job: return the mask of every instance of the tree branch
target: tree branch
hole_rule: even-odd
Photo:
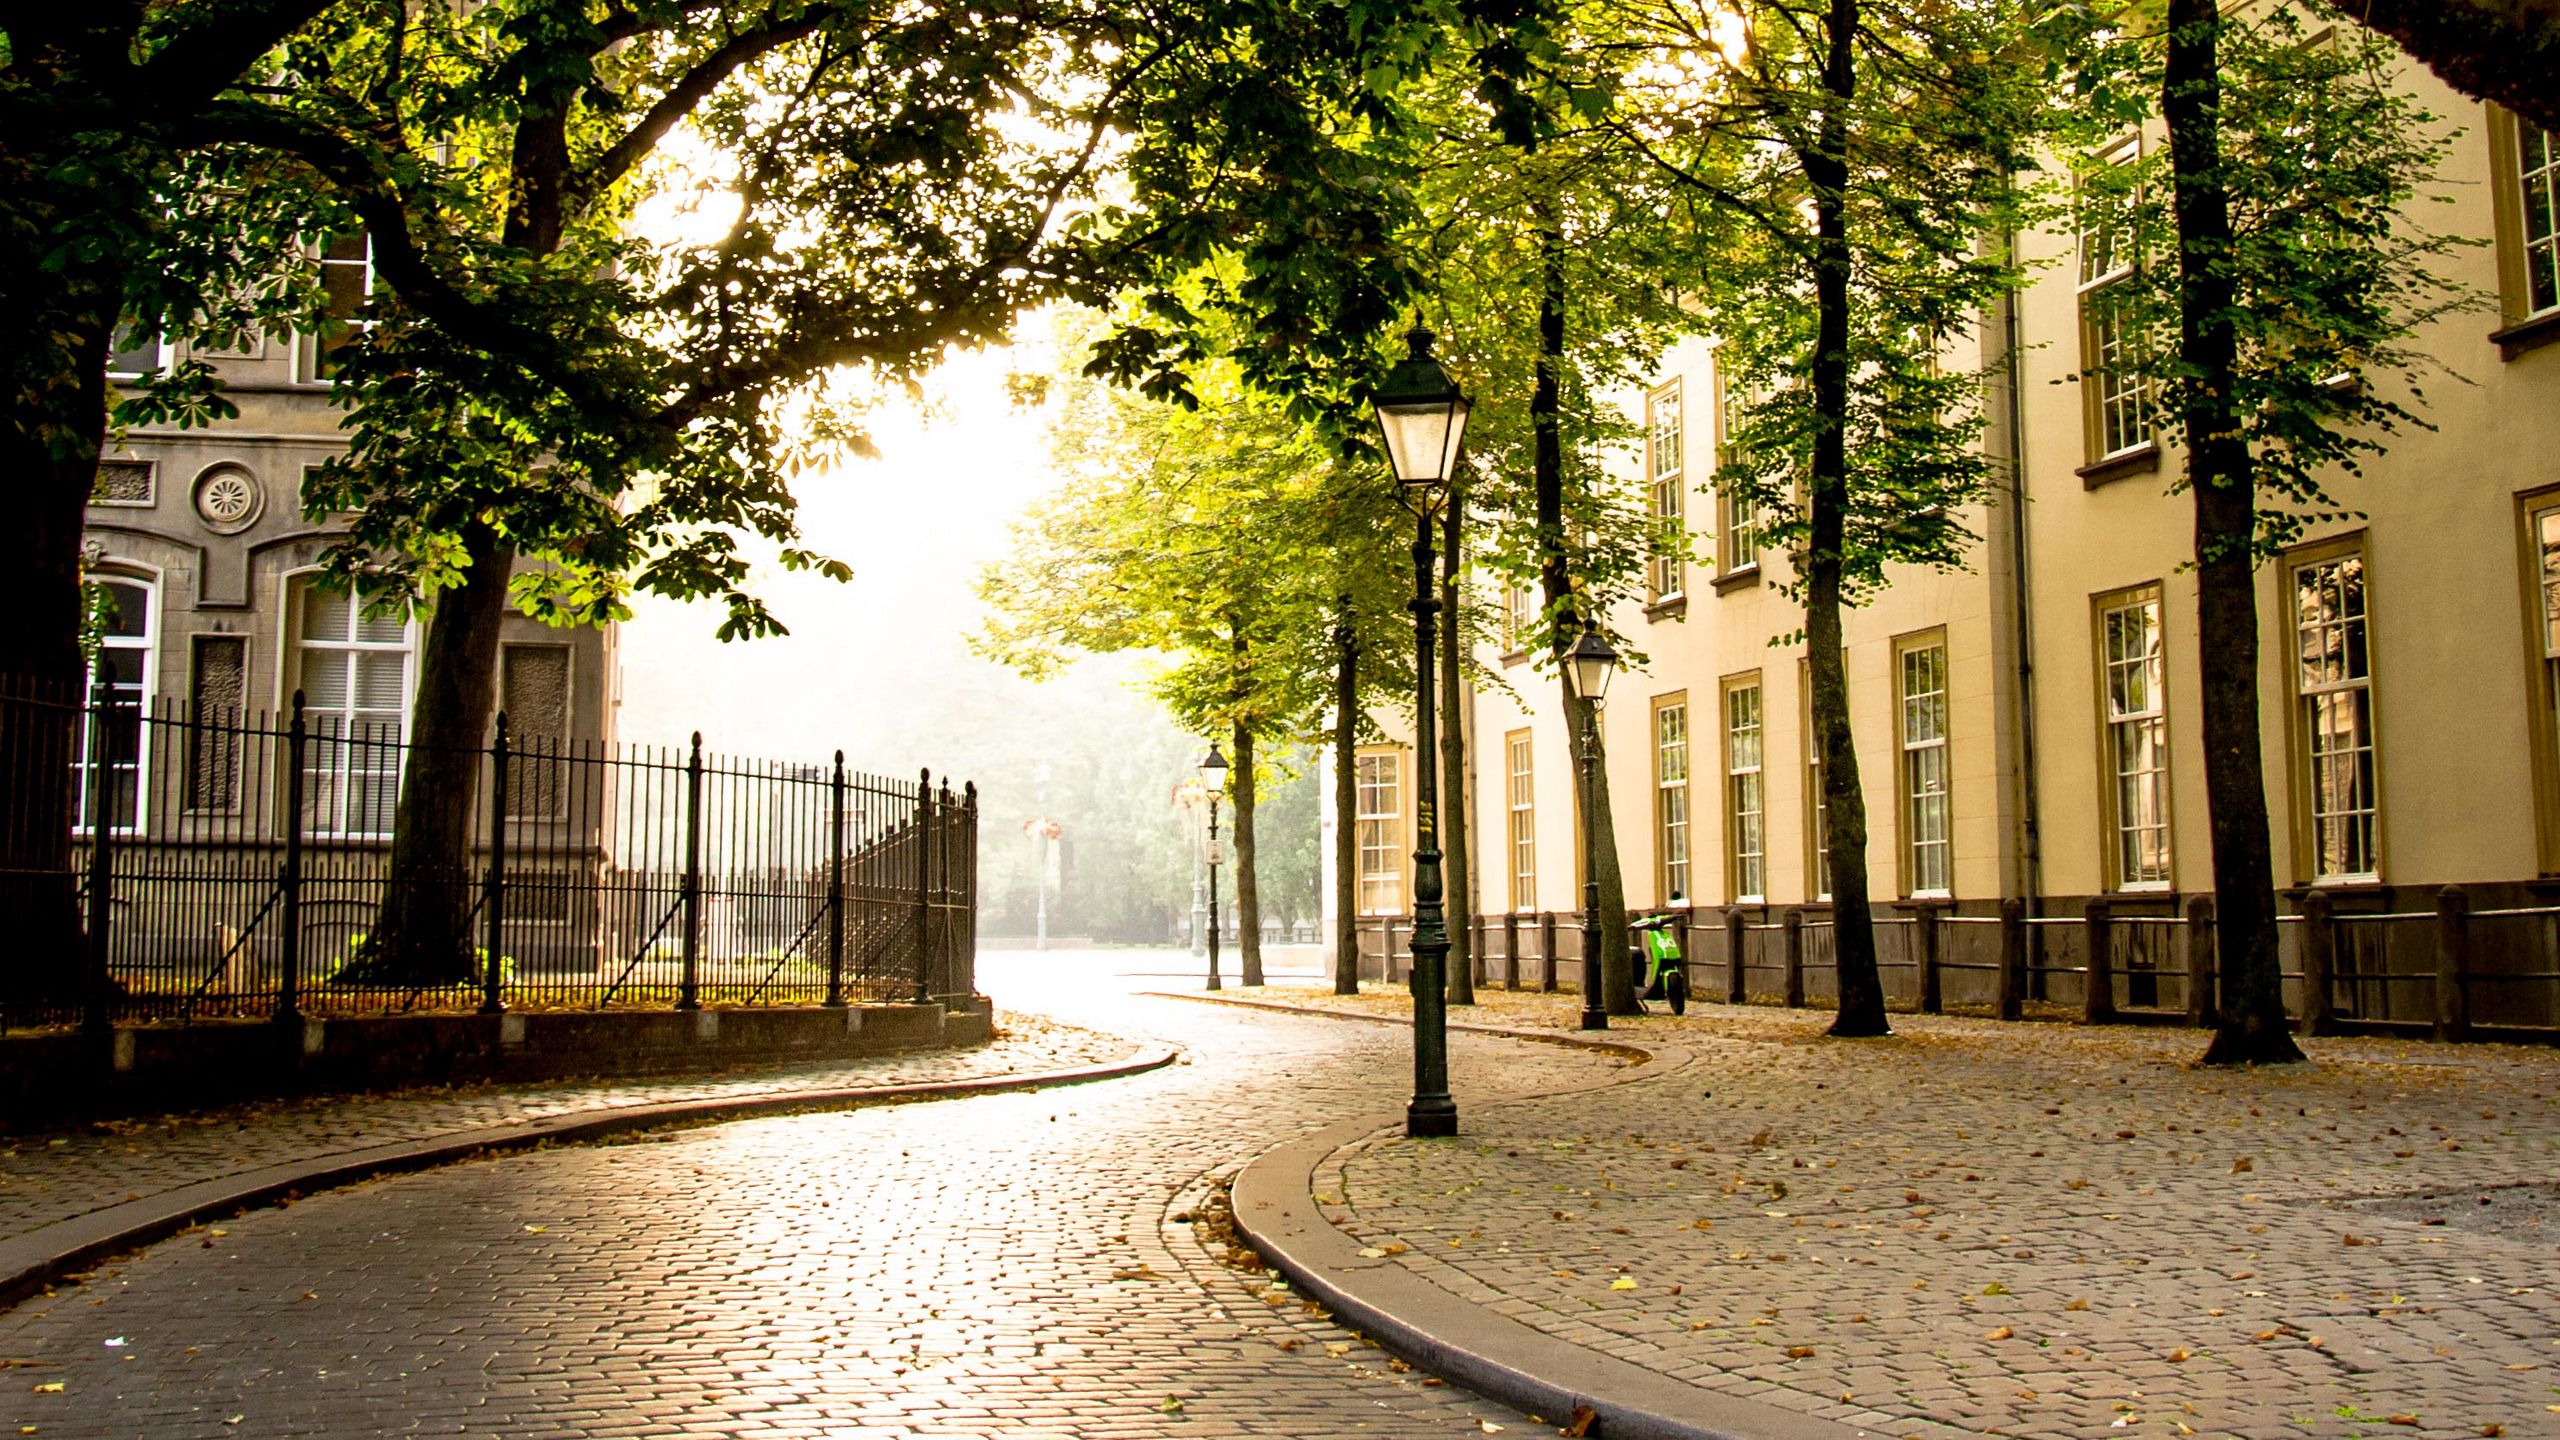
[[[134,92],[148,106],[167,115],[181,114],[217,94],[223,87],[240,78],[250,64],[331,7],[338,0],[239,0],[211,12],[220,18],[194,19],[134,71]]]
[[[694,65],[619,139],[578,174],[572,182],[572,192],[582,201],[606,190],[649,154],[664,136],[738,68],[774,50],[812,34],[837,17],[839,7],[817,7],[797,18],[738,33]]]
[[[2455,89],[2478,99],[2495,102],[2537,125],[2560,133],[2560,58],[2560,0],[2342,0],[2341,11],[2394,41]]]

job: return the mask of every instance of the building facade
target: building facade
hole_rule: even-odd
[[[2454,884],[2479,911],[2530,909],[2560,898],[2560,349],[2560,247],[2554,233],[2560,144],[2406,66],[2396,82],[2462,127],[2422,222],[2484,243],[2448,258],[2450,274],[2494,303],[2432,322],[2412,346],[2449,375],[2420,375],[2429,429],[2405,429],[2356,473],[2326,477],[2339,508],[2259,572],[2262,732],[2278,881],[2292,911],[2316,891],[2342,916],[2421,916]],[[2139,387],[2071,377],[2105,370],[2102,294],[2123,257],[2081,254],[2084,237],[2060,230],[2020,238],[2035,279],[1969,341],[1992,380],[1986,434],[2002,484],[1966,521],[1981,539],[1961,572],[1906,570],[1847,620],[1848,685],[1869,824],[1869,878],[1890,961],[1919,911],[1985,918],[2011,897],[2039,916],[2080,916],[2094,898],[2127,923],[2171,920],[2212,883],[2200,730],[2192,508]],[[1790,566],[1712,484],[1725,415],[1712,341],[1676,345],[1645,394],[1625,400],[1647,437],[1622,474],[1692,546],[1653,562],[1646,603],[1610,617],[1648,660],[1616,681],[1604,716],[1609,792],[1630,909],[1690,908],[1702,929],[1828,923],[1823,824],[1797,605],[1779,591]],[[1511,684],[1471,696],[1473,905],[1492,979],[1517,955],[1534,983],[1543,953],[1575,959],[1581,874],[1571,742],[1552,667],[1515,653],[1478,658]],[[1398,915],[1411,842],[1411,750],[1391,743],[1361,752],[1362,832],[1364,917]],[[2375,923],[2339,965],[2373,971],[2371,987],[2344,991],[2380,1019],[2429,1003],[2387,976],[2425,967],[2426,930]],[[2553,920],[2498,913],[2482,965],[2553,970]],[[2547,984],[2490,988],[2524,1024],[2558,1020]]]

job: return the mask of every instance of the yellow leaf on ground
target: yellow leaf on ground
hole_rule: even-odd
[[[522,1228],[525,1233],[534,1234],[546,1233],[548,1228],[546,1225],[532,1224],[526,1224]]]
[[[1610,1290],[1615,1291],[1629,1291],[1638,1288],[1638,1284],[1632,1277],[1620,1276],[1611,1283]]]
[[[1794,1359],[1810,1358],[1816,1354],[1815,1347],[1807,1345],[1787,1347],[1785,1353],[1787,1358]]]
[[[1159,1413],[1172,1414],[1181,1413],[1184,1408],[1184,1403],[1180,1397],[1173,1395],[1166,1395],[1156,1408]]]
[[[2190,1352],[2183,1347],[2179,1347],[2172,1350],[2166,1358],[2172,1363],[2181,1363],[2190,1358]]]
[[[1985,1338],[1991,1341],[2001,1341],[2011,1339],[2014,1333],[2012,1328],[2007,1326],[2001,1326],[1986,1333]]]
[[[65,1386],[63,1382],[48,1382],[36,1384],[33,1388],[33,1393],[42,1394],[56,1394],[64,1392]]]
[[[2090,1302],[2084,1298],[2076,1298],[2066,1303],[2064,1310],[2072,1312],[2084,1312],[2090,1309]]]

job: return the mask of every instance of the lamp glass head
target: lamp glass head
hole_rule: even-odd
[[[1576,695],[1596,705],[1604,704],[1610,683],[1618,666],[1619,655],[1596,628],[1587,625],[1565,656],[1567,670]]]
[[[1199,775],[1208,795],[1215,797],[1223,794],[1230,766],[1214,742],[1199,766]]]
[[[1408,335],[1409,355],[1393,367],[1372,398],[1393,474],[1409,504],[1424,498],[1436,504],[1436,490],[1447,485],[1455,469],[1471,404],[1430,353],[1433,334],[1418,324]]]

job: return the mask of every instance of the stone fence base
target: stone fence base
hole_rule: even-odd
[[[535,1082],[575,1077],[635,1076],[978,1045],[992,1037],[992,1005],[978,995],[967,1002],[642,1012],[596,1011],[418,1015],[116,1027],[103,1035],[58,1031],[0,1038],[0,1132],[39,1129],[70,1122],[184,1110],[298,1094],[375,1090],[422,1084]]]

